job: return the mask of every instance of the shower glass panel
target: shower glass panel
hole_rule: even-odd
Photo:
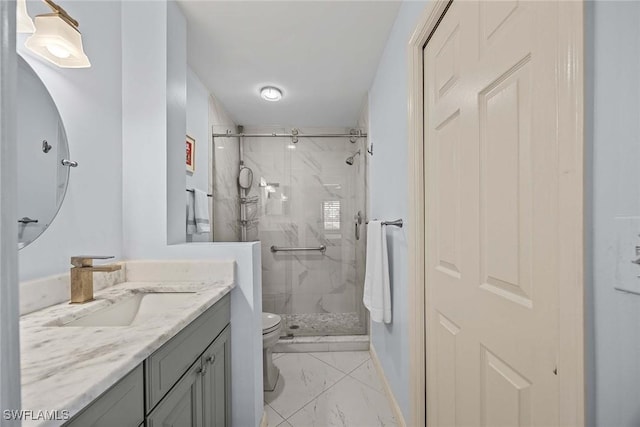
[[[362,224],[358,224],[358,216],[365,219],[365,155],[356,155],[351,165],[345,161],[358,151],[365,152],[365,140],[360,138],[354,144],[347,138],[305,138],[303,133],[349,133],[349,129],[301,129],[299,143],[293,144],[291,138],[270,137],[244,138],[242,142],[244,164],[253,170],[254,182],[246,198],[247,240],[258,240],[262,241],[263,289],[263,311],[280,314],[283,319],[283,336],[328,335],[347,335],[366,334],[367,317],[362,302],[364,275],[365,234]],[[285,129],[245,129],[245,133],[285,133]],[[290,250],[273,252],[271,246]],[[312,250],[291,250],[296,248],[312,248]],[[325,246],[325,250],[313,250]]]

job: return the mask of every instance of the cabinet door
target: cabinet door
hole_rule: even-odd
[[[225,329],[211,345],[205,351],[202,357],[202,365],[206,370],[203,376],[203,393],[204,427],[227,427],[231,425],[230,414],[231,393],[230,384],[230,324]]]
[[[202,427],[202,368],[199,359],[187,372],[182,378],[150,414],[147,420],[148,427]]]

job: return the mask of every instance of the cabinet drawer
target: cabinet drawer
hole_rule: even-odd
[[[141,364],[67,423],[64,427],[137,427],[144,421],[143,372]]]
[[[168,342],[145,361],[146,377],[146,412],[149,413],[198,358],[227,325],[230,319],[230,296],[226,295],[212,307],[187,326]]]

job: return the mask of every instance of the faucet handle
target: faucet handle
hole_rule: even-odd
[[[83,255],[79,256],[72,256],[70,263],[75,267],[93,267],[93,259],[103,260],[116,258],[113,256],[103,256],[97,255],[99,256],[89,255]]]

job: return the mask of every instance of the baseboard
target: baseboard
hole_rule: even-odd
[[[371,344],[369,350],[373,364],[379,376],[382,380],[384,390],[391,404],[397,423],[399,427],[407,427],[403,414],[397,402],[383,370],[380,362],[373,346]]]
[[[266,411],[263,411],[263,413],[260,424],[260,427],[267,427],[268,425],[268,421]]]
[[[307,336],[288,338],[280,338],[273,348],[273,353],[318,352],[349,351],[367,351],[369,348],[369,335],[357,335],[355,336]]]

